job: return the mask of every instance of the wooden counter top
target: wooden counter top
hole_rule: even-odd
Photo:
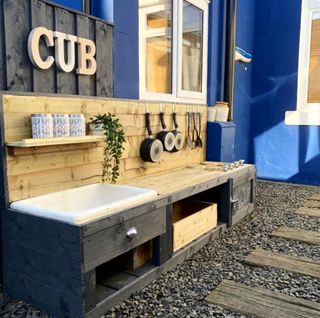
[[[160,196],[168,196],[186,189],[188,189],[209,181],[214,182],[210,186],[218,185],[224,183],[230,178],[234,178],[240,175],[243,175],[244,171],[252,172],[256,168],[252,165],[244,165],[226,172],[223,172],[221,163],[210,162],[179,169],[166,172],[157,173],[128,180],[124,184],[132,186],[156,190]]]
[[[255,174],[255,165],[246,165],[224,172],[222,170],[221,163],[209,162],[211,163],[194,165],[184,168],[162,172],[135,178],[120,183],[127,185],[136,187],[153,189],[158,192],[158,198],[139,206],[113,214],[103,219],[84,224],[83,231],[84,238],[98,231],[146,213],[186,198],[190,196],[225,183],[231,178],[234,178],[233,186],[235,187],[239,184],[243,183],[250,179],[254,178]]]

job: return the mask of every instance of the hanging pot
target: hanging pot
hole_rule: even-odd
[[[177,121],[177,116],[176,112],[173,112],[172,115],[174,125],[175,129],[171,132],[174,134],[175,138],[175,143],[172,152],[176,152],[181,150],[183,146],[183,140],[181,132],[177,129],[179,128]]]
[[[165,123],[164,114],[163,112],[160,112],[160,120],[162,128],[162,131],[157,134],[157,137],[161,142],[165,151],[172,151],[175,145],[175,135],[170,131],[166,131],[166,127]]]
[[[142,143],[140,147],[140,155],[143,161],[156,163],[160,161],[161,155],[163,151],[163,146],[160,140],[152,138],[152,132],[150,122],[150,114],[148,111],[145,115],[146,121],[146,126],[148,134],[149,137],[145,139]]]

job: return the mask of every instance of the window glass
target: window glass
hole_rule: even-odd
[[[308,103],[320,103],[320,12],[315,12],[317,13],[313,13],[312,24],[310,52],[309,72],[308,93]]]
[[[145,44],[146,54],[146,89],[148,92],[172,94],[172,66],[171,68],[172,60],[172,10],[171,1],[161,1],[160,6],[162,9],[150,13],[146,15],[146,30],[145,34],[146,40]],[[159,8],[159,1],[157,6],[154,9]]]
[[[53,1],[57,3],[71,8],[74,9],[81,11],[82,9],[82,0],[55,0]]]
[[[186,91],[201,92],[202,90],[202,65],[203,43],[203,11],[186,1],[183,1],[183,34],[182,39],[183,43],[182,48],[182,89]]]

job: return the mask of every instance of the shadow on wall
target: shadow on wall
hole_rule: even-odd
[[[301,7],[301,0],[270,0],[259,2],[254,11],[255,18],[254,29],[253,56],[251,82],[251,87],[245,87],[246,83],[241,80],[245,73],[244,67],[238,66],[236,70],[236,95],[238,99],[242,98],[246,103],[236,104],[235,121],[238,126],[236,152],[237,158],[245,156],[248,161],[256,164],[258,177],[264,179],[316,185],[320,185],[320,128],[316,126],[288,126],[284,124],[285,112],[289,110],[295,110],[297,102],[297,79]],[[243,6],[254,5],[254,0],[239,0],[240,19]],[[243,33],[248,32],[248,29],[238,28],[239,38],[245,42]],[[248,151],[244,153],[243,146],[245,137],[249,142]],[[252,23],[250,17],[244,17],[243,22]],[[246,108],[239,111],[239,107]],[[237,45],[242,46],[237,40]]]

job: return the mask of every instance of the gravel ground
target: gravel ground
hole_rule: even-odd
[[[208,304],[203,299],[224,279],[231,279],[255,287],[263,287],[275,291],[313,301],[320,302],[320,280],[275,269],[252,267],[242,263],[243,258],[256,248],[262,248],[268,250],[320,260],[320,247],[278,238],[273,238],[269,236],[273,229],[279,226],[288,226],[310,230],[319,231],[320,225],[320,218],[301,216],[291,212],[296,208],[302,205],[304,200],[314,192],[319,192],[320,188],[263,182],[258,182],[256,208],[252,214],[218,239],[204,247],[190,259],[162,276],[134,296],[112,309],[105,317],[201,317],[245,317],[225,310],[217,306]],[[0,317],[49,317],[24,303],[12,300],[4,294],[0,294]]]

